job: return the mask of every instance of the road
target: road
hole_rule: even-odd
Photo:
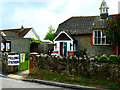
[[[57,86],[49,86],[49,85],[39,84],[39,83],[26,82],[27,81],[15,80],[16,79],[4,78],[4,77],[0,77],[0,80],[1,82],[0,82],[0,86],[2,86],[2,88],[56,88],[56,89],[60,89],[60,90],[70,90],[70,89],[67,88],[57,87]],[[72,89],[71,90],[72,90]]]

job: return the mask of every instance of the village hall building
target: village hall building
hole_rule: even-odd
[[[116,54],[116,48],[112,48],[108,43],[108,41],[104,33],[104,29],[105,30],[107,26],[107,22],[108,18],[117,16],[119,14],[112,15],[108,15],[108,10],[109,8],[106,3],[105,0],[103,0],[99,9],[100,11],[100,16],[78,16],[72,17],[60,24],[59,25],[56,32],[56,36],[54,40],[54,49],[53,54],[55,54],[63,56],[74,55],[75,52],[78,51],[78,53],[84,50],[86,50],[86,54],[89,56],[93,56],[97,55],[98,56],[104,54],[110,55],[112,54]]]
[[[22,24],[21,28],[10,29],[0,30],[0,34],[2,39],[3,39],[0,43],[0,51],[4,53],[30,53],[30,38],[34,38],[38,40],[40,40],[39,37],[33,28],[24,28]]]

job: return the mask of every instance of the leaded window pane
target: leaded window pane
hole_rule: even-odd
[[[98,31],[98,37],[101,37],[101,31]]]
[[[102,31],[98,30],[99,31],[93,31],[93,40],[94,38],[93,42],[94,40],[93,44],[108,44],[108,40],[106,40],[106,36],[104,35]]]
[[[97,38],[95,38],[95,44],[97,44]]]
[[[98,38],[98,44],[100,44],[101,40],[101,38]]]
[[[95,33],[95,37],[98,37],[97,32],[96,30]]]
[[[105,44],[105,38],[102,38],[102,44]]]

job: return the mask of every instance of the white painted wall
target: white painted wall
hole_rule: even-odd
[[[24,37],[24,38],[28,38],[29,37],[34,38],[38,40],[38,39],[32,30],[32,28]]]
[[[62,41],[54,41],[54,44],[56,43],[57,45],[56,49],[54,45],[54,47],[54,51],[58,51],[59,56],[60,54],[60,42],[67,42],[67,51],[72,51],[73,51],[73,47],[72,45],[71,50],[70,49],[70,43],[73,45],[73,41],[63,40],[65,41],[60,40]]]

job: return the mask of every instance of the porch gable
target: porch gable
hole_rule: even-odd
[[[65,31],[61,31],[55,38],[53,41],[57,41],[68,40],[73,41],[73,40],[70,35],[68,35]]]

